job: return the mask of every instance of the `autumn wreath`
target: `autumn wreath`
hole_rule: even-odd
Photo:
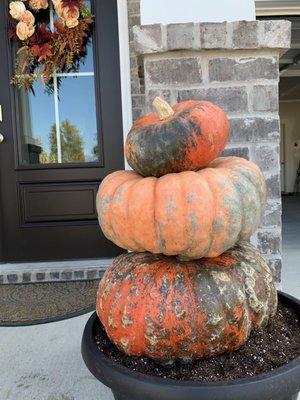
[[[77,72],[80,64],[84,59],[87,53],[87,45],[91,36],[93,20],[91,13],[85,4],[84,0],[24,0],[20,1],[10,1],[9,6],[10,19],[9,30],[9,38],[17,44],[15,67],[15,73],[11,81],[16,86],[31,90],[35,81],[40,80],[45,84],[47,90],[51,92],[53,88],[53,81],[52,76],[55,71],[60,73]]]

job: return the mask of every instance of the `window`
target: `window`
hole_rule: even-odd
[[[36,164],[47,164],[86,163],[98,161],[99,157],[98,135],[96,111],[93,52],[92,41],[88,48],[87,56],[76,73],[53,73],[53,94],[45,93],[42,83],[36,83],[33,88],[35,94],[18,89],[17,93],[19,132],[19,144],[21,165]],[[53,25],[53,14],[50,8],[50,26]],[[90,6],[90,0],[86,4]]]

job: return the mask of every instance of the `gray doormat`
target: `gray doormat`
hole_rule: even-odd
[[[0,326],[21,326],[46,323],[57,321],[73,317],[87,313],[95,309],[96,294],[100,280],[83,280],[85,281],[40,283],[30,284],[0,285]]]

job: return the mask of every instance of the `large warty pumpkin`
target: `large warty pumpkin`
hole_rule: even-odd
[[[186,259],[198,259],[202,257],[216,257],[233,246],[236,242],[248,239],[258,227],[265,209],[266,197],[266,191],[265,180],[261,171],[253,162],[237,157],[224,157],[212,161],[209,166],[196,172],[190,171],[165,175],[159,178],[151,177],[145,178],[132,171],[121,171],[115,172],[106,177],[100,186],[97,197],[97,207],[100,225],[106,237],[122,248],[138,252],[149,252],[157,254],[161,253],[169,256],[178,255]]]
[[[277,307],[277,294],[270,269],[258,251],[250,243],[243,242],[218,257],[184,262],[175,257],[169,257],[147,253],[129,253],[119,256],[105,273],[98,290],[97,299],[97,313],[110,339],[121,350],[130,355],[139,356],[143,355],[162,361],[181,359],[186,361],[234,350],[245,343],[252,329],[266,325],[270,317],[275,315]]]

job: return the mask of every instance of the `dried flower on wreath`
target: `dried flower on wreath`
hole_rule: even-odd
[[[48,92],[53,92],[53,72],[77,72],[87,53],[87,46],[91,38],[93,19],[83,0],[23,0],[21,1],[10,1],[9,6],[10,19],[8,36],[17,46],[15,65],[15,73],[11,81],[15,86],[29,90],[33,90],[34,81],[40,80],[45,85]],[[51,9],[53,13],[53,22],[50,21],[50,13]]]

